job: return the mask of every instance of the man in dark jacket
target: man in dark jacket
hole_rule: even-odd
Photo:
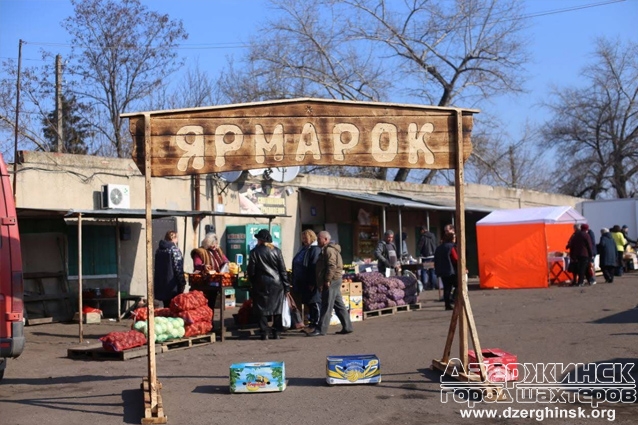
[[[168,231],[164,239],[159,242],[159,246],[155,253],[154,278],[154,298],[163,302],[164,307],[169,307],[172,299],[177,295],[182,293],[185,288],[185,279],[183,267],[183,256],[177,245],[178,239],[176,231]]]
[[[391,230],[387,230],[384,234],[384,239],[379,242],[374,252],[374,255],[377,260],[378,271],[386,276],[386,270],[390,270],[390,275],[394,275],[399,273],[401,269],[396,246],[394,243],[394,232]]]
[[[568,248],[570,252],[570,261],[575,262],[577,279],[571,286],[583,286],[585,278],[586,271],[590,266],[591,259],[593,255],[592,244],[588,234],[589,226],[585,224],[582,224],[579,231],[575,231],[568,243]]]
[[[343,265],[340,246],[330,242],[331,236],[329,232],[325,231],[321,231],[318,235],[318,245],[322,249],[316,264],[316,280],[317,284],[321,289],[322,296],[321,315],[317,328],[306,335],[313,336],[326,335],[330,322],[333,308],[341,324],[342,328],[337,334],[348,334],[354,332],[348,311],[342,299],[341,292]]]
[[[602,270],[606,283],[613,283],[614,277],[614,272],[617,265],[616,245],[610,234],[609,229],[603,228],[601,231],[601,237],[597,249],[599,256],[599,265]]]
[[[424,265],[421,271],[421,281],[425,289],[434,289],[438,288],[438,280],[434,268],[434,254],[437,245],[436,236],[428,230],[426,226],[421,226],[421,235],[417,245],[418,252]]]
[[[268,329],[269,316],[273,317],[272,335],[273,339],[280,339],[280,334],[283,330],[282,315],[284,296],[290,290],[286,268],[281,250],[272,244],[272,238],[269,231],[262,228],[255,236],[259,244],[251,250],[247,268],[247,274],[252,286],[253,307],[258,319],[262,340],[267,340],[269,336]]]

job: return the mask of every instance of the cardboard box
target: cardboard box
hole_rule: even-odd
[[[226,308],[231,308],[236,306],[236,299],[234,295],[226,295],[225,298],[225,304]]]
[[[362,308],[356,309],[352,309],[351,307],[350,312],[350,318],[351,322],[355,322],[362,321],[363,319],[363,310]]]
[[[350,283],[348,282],[342,282],[341,287],[341,293],[344,294],[349,294],[350,292]]]
[[[239,363],[231,364],[230,369],[230,393],[279,392],[284,391],[286,387],[285,376],[285,366],[284,362],[263,362],[259,363]]]
[[[338,325],[341,323],[340,322],[334,310],[333,309],[331,316],[329,324],[332,325]],[[344,304],[349,311],[350,309],[350,296],[346,294],[342,294],[342,299]]]
[[[349,300],[350,300],[349,304],[351,310],[356,309],[363,309],[363,300],[362,295],[350,295]]]
[[[326,380],[329,385],[352,384],[375,384],[381,382],[380,365],[380,361],[376,355],[348,355],[346,356],[328,356],[326,364]]]
[[[483,362],[487,367],[487,379],[491,382],[501,382],[518,380],[517,356],[497,348],[491,349],[482,349]],[[480,374],[480,368],[478,367],[476,355],[474,350],[468,350],[468,358],[470,365],[470,372]]]
[[[84,313],[83,316],[83,323],[88,324],[99,324],[101,321],[101,315],[98,313]],[[79,320],[79,313],[76,312],[74,316],[73,321],[78,322]]]
[[[350,285],[350,295],[353,296],[362,296],[362,283],[360,282],[351,282]]]

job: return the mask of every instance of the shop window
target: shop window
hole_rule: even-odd
[[[114,226],[82,225],[82,276],[100,276],[117,275],[116,238],[116,230]],[[78,276],[78,230],[77,226],[68,226],[68,260],[69,276]]]

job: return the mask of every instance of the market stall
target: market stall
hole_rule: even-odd
[[[477,222],[477,230],[479,261],[480,288],[532,288],[547,287],[551,279],[562,279],[566,277],[565,272],[567,264],[562,255],[558,256],[554,254],[563,252],[572,233],[574,223],[585,223],[585,218],[574,209],[568,206],[544,207],[494,211],[481,220]]]

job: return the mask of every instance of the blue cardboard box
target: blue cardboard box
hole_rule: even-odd
[[[230,393],[279,392],[284,390],[286,386],[285,379],[285,366],[284,362],[263,362],[259,363],[239,363],[231,364],[230,369]]]
[[[326,369],[327,375],[326,380],[329,385],[350,384],[374,384],[381,383],[380,362],[377,356],[369,354],[366,355],[328,356]]]

